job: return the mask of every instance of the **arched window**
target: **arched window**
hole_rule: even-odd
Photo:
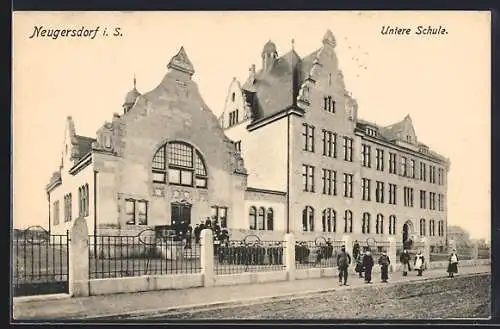
[[[231,98],[233,103],[235,100],[235,93],[233,92]]]
[[[272,208],[268,208],[267,213],[267,230],[273,231],[272,230],[274,229],[273,225],[274,225],[273,219],[274,221],[274,213]]]
[[[435,236],[435,221],[432,219],[430,219],[429,222],[429,236]]]
[[[257,226],[257,211],[255,207],[253,206],[251,206],[249,212],[249,229],[251,230],[255,230]]]
[[[323,210],[322,217],[322,222],[323,232],[336,232],[336,211],[331,208],[327,208]]]
[[[314,230],[314,209],[310,206],[306,206],[303,210],[303,216],[302,220],[303,226],[303,231],[309,231],[313,232]]]
[[[364,212],[366,213],[363,213],[362,226],[362,233],[370,234],[370,215],[368,212]]]
[[[420,234],[421,236],[425,236],[425,223],[426,225],[425,221],[426,223],[425,219],[421,218],[423,219],[420,219]]]
[[[258,212],[257,225],[257,229],[260,230],[264,230],[265,220],[265,209],[264,207],[260,207]]]
[[[344,219],[344,233],[352,233],[353,222],[352,215],[352,211],[348,210],[345,210]]]
[[[166,183],[167,171],[169,184],[188,186],[194,186],[200,188],[206,188],[208,177],[204,161],[200,153],[189,144],[182,142],[169,142],[157,150],[153,158],[152,164],[153,182],[158,183]]]
[[[396,233],[396,219],[395,215],[390,215],[389,218],[389,234],[395,235]]]
[[[379,234],[384,234],[384,216],[381,214],[377,214],[376,225],[376,233]]]

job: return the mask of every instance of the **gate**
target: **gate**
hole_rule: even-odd
[[[51,235],[44,229],[38,226],[34,226],[22,231],[17,230],[14,235],[13,239],[12,254],[12,265],[13,297],[22,296],[37,295],[59,293],[68,293],[68,269],[69,231],[64,235]]]

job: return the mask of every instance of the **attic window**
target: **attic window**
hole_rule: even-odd
[[[412,142],[411,136],[409,135],[408,135],[406,137],[407,142],[411,142],[410,143]]]
[[[366,128],[366,133],[369,137],[370,136],[376,137],[377,135],[377,131],[375,129],[371,128]]]
[[[325,111],[332,113],[335,113],[335,104],[336,104],[335,100],[333,100],[331,96],[326,96],[328,97],[324,97],[324,102],[323,106]]]
[[[232,97],[232,102],[236,101],[235,100],[235,94],[233,91],[232,95],[231,99]]]

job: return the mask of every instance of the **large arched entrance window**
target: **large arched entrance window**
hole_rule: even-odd
[[[183,142],[169,142],[158,149],[154,155],[152,163],[153,182],[158,183],[166,183],[168,177],[169,184],[206,188],[208,179],[206,167],[202,156],[194,147],[187,143]]]

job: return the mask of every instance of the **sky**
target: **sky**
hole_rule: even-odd
[[[72,115],[77,134],[94,137],[105,121],[111,121],[113,112],[121,113],[125,95],[132,87],[135,74],[138,90],[144,93],[157,86],[165,74],[169,61],[183,45],[196,71],[194,76],[204,100],[216,115],[221,114],[230,82],[235,77],[242,82],[246,80],[250,65],[261,66],[260,54],[265,43],[270,39],[275,43],[279,54],[287,53],[293,46],[302,58],[321,47],[321,40],[329,28],[337,40],[336,51],[347,88],[358,101],[360,118],[382,125],[392,124],[410,115],[419,140],[450,159],[451,166],[448,178],[448,224],[462,226],[474,238],[490,238],[491,211],[490,180],[490,18],[489,12],[307,12],[52,12],[18,12],[13,14],[13,177],[14,189],[13,222],[15,228],[46,224],[48,215],[47,197],[44,189],[51,175],[60,164],[66,116]],[[96,38],[29,38],[37,25],[46,28],[100,28]],[[381,35],[381,29],[386,26],[415,29],[420,25],[445,28],[448,33],[441,35]],[[121,37],[103,37],[101,33],[106,27],[110,35],[115,27],[120,27]]]

